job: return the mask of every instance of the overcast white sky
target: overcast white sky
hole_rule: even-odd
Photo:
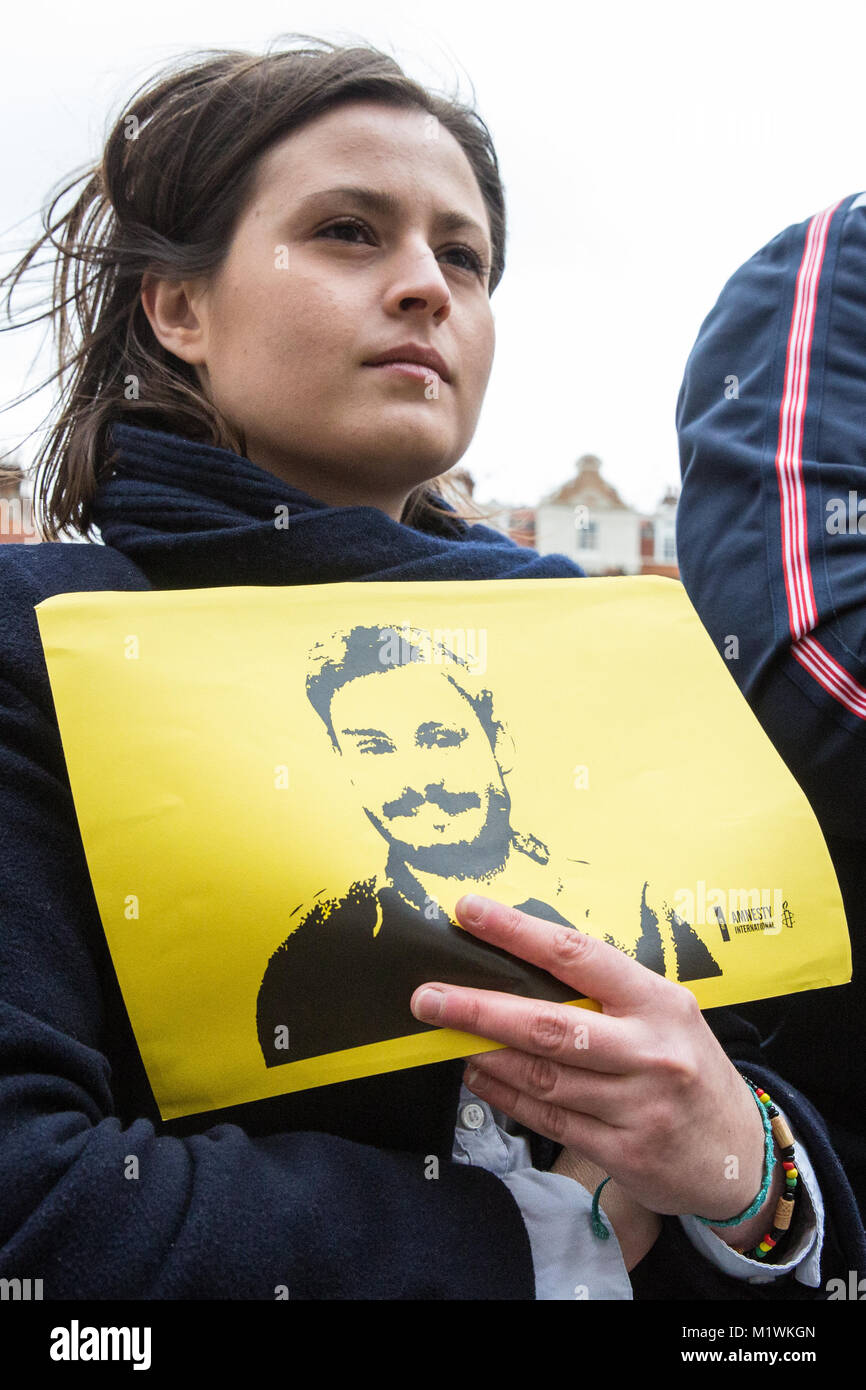
[[[23,245],[49,189],[67,173],[98,156],[107,124],[141,80],[173,54],[202,46],[260,50],[281,33],[299,31],[341,41],[365,38],[393,54],[411,74],[429,85],[449,88],[457,76],[491,130],[505,182],[510,226],[505,277],[493,297],[498,349],[479,428],[463,462],[476,476],[478,498],[531,504],[571,475],[578,455],[595,451],[627,502],[650,511],[667,484],[679,482],[674,412],[683,366],[698,329],[730,273],[778,231],[849,193],[866,189],[863,0],[725,0],[671,0],[517,5],[458,0],[411,8],[384,0],[306,3],[151,0],[145,5],[32,1],[3,15],[1,231],[6,252]],[[3,404],[40,378],[29,370],[42,330],[0,334],[0,396]],[[1,447],[17,444],[47,409],[45,396],[0,416]]]

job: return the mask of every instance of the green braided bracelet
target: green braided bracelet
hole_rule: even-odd
[[[591,1221],[593,1233],[597,1238],[605,1240],[609,1238],[609,1231],[601,1219],[599,1208],[600,1195],[603,1188],[612,1178],[607,1177],[599,1184],[594,1193],[592,1204]]]
[[[738,1215],[726,1220],[719,1220],[697,1216],[696,1219],[707,1225],[720,1228],[735,1226],[755,1215],[765,1202],[771,1183],[775,1165],[774,1140],[770,1117],[765,1106],[759,1098],[751,1082],[744,1078],[761,1113],[765,1140],[764,1166],[765,1172],[761,1188],[751,1205]]]

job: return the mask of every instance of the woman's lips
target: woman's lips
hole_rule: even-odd
[[[398,361],[378,364],[365,364],[378,371],[415,378],[425,381],[434,378],[441,383],[442,379],[434,368],[419,363]]]

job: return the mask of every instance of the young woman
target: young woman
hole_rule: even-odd
[[[496,158],[486,127],[469,108],[417,86],[383,53],[314,41],[264,56],[218,52],[182,59],[133,97],[71,210],[55,219],[10,275],[10,293],[44,245],[57,257],[53,297],[63,398],[37,464],[47,543],[0,550],[0,816],[7,827],[0,866],[3,1080],[0,1084],[0,1169],[6,1194],[0,1274],[43,1278],[45,1298],[336,1298],[825,1297],[825,1279],[861,1263],[862,1239],[847,1182],[816,1111],[762,1062],[754,1031],[726,1009],[703,1018],[691,993],[601,942],[491,901],[475,921],[466,898],[457,907],[463,927],[603,1002],[586,1050],[571,1045],[575,1013],[569,1006],[427,981],[411,999],[416,1017],[504,1042],[464,1076],[462,1062],[425,1066],[162,1124],[129,1026],[87,875],[33,609],[56,592],[376,580],[581,576],[571,561],[522,549],[446,498],[440,478],[467,450],[480,410],[495,348],[491,296],[504,271],[505,211]],[[773,1143],[762,1086],[792,1127]],[[785,1234],[773,1225],[787,1185],[797,1193]],[[53,544],[67,528],[90,537],[98,526],[104,545]],[[289,528],[274,526],[276,509],[289,508]]]

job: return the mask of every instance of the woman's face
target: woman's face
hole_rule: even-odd
[[[213,278],[181,284],[144,278],[142,301],[159,341],[196,367],[213,404],[243,436],[247,457],[313,496],[335,505],[374,504],[397,520],[413,487],[449,469],[461,458],[473,436],[492,364],[495,328],[487,288],[492,245],[486,208],[470,164],[456,139],[429,114],[360,100],[320,116],[267,151],[260,162],[255,189],[238,223],[226,258]],[[383,351],[409,343],[439,352],[451,379],[365,365]],[[389,207],[373,206],[360,195],[337,191],[350,185],[389,199]]]

